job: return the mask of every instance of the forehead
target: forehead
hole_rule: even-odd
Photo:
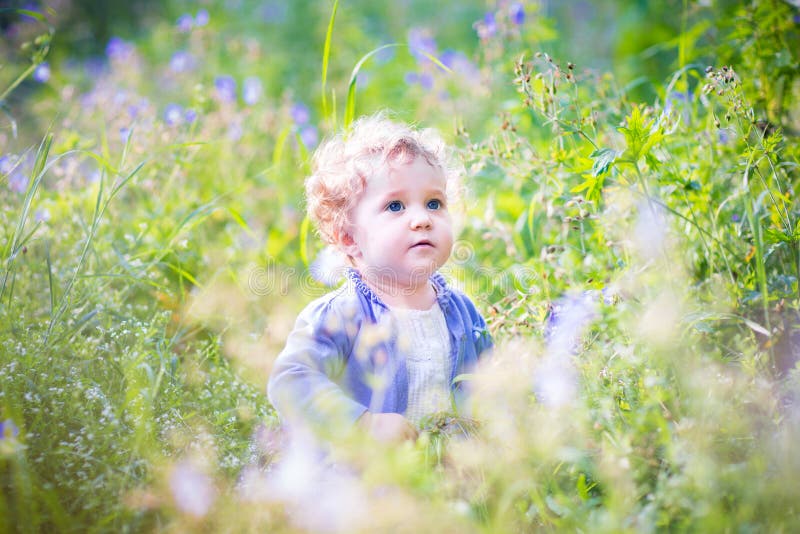
[[[422,155],[412,158],[404,158],[386,162],[377,166],[373,175],[367,184],[367,191],[380,189],[384,190],[391,189],[418,189],[422,188],[441,189],[446,188],[446,178],[442,170],[437,166],[431,165]]]

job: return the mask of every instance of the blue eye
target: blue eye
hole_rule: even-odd
[[[433,199],[433,200],[428,201],[427,206],[428,209],[433,210],[437,210],[441,208],[441,201],[437,199]]]
[[[403,204],[399,201],[391,201],[386,207],[386,209],[393,212],[397,212],[402,210],[403,208]]]

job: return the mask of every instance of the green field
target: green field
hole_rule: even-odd
[[[111,2],[64,0],[1,3],[0,21],[0,532],[520,532],[796,532],[800,525],[800,229],[800,7],[796,1],[506,1],[228,0]],[[299,310],[330,289],[309,274],[324,247],[304,213],[303,185],[314,147],[357,117],[378,110],[442,133],[463,166],[466,190],[454,252],[443,274],[470,295],[488,320],[497,350],[469,380],[475,392],[472,414],[445,414],[425,426],[418,442],[382,449],[362,436],[340,435],[325,469],[302,441],[282,447],[278,420],[264,393],[268,375]]]

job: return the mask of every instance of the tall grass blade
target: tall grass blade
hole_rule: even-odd
[[[334,3],[329,21],[324,44],[322,68],[321,87],[323,114],[324,117],[329,118],[328,113],[326,83],[327,85],[327,74],[329,62],[332,35],[338,4],[338,0],[334,0]],[[335,115],[334,117],[332,122],[335,122]]]

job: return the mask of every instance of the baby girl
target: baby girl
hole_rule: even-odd
[[[459,177],[446,163],[445,146],[436,134],[394,122],[381,114],[356,121],[349,132],[325,141],[314,154],[313,173],[306,181],[307,211],[323,240],[347,257],[346,284],[309,304],[300,314],[284,348],[274,364],[268,387],[269,398],[284,421],[290,424],[357,424],[381,441],[415,440],[419,423],[428,415],[458,408],[464,396],[459,375],[470,372],[482,355],[493,345],[483,318],[467,295],[449,286],[438,271],[449,258],[454,240],[449,204]]]

